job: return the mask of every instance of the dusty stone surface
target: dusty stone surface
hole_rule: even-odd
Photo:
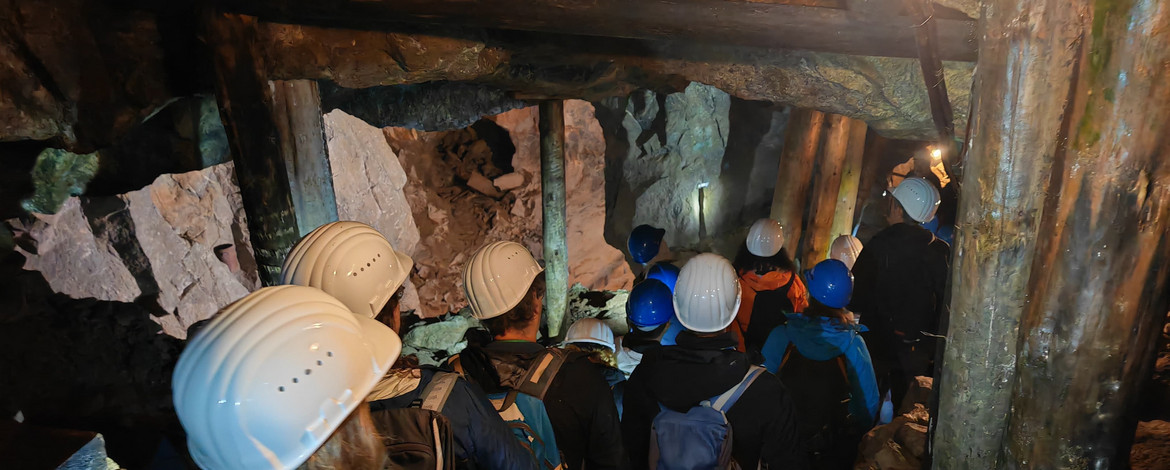
[[[528,107],[489,117],[490,121],[506,132],[514,149],[511,161],[512,171],[507,174],[493,163],[494,152],[473,129],[442,132],[428,132],[399,128],[387,128],[383,131],[409,177],[404,190],[422,238],[414,257],[419,270],[419,292],[422,316],[431,317],[456,311],[466,304],[461,288],[461,271],[464,263],[482,244],[497,240],[511,240],[523,244],[539,258],[543,257],[541,215],[539,138],[536,107]],[[604,175],[595,170],[604,165],[605,151],[604,137],[588,103],[570,100],[566,105],[566,184],[569,189],[567,223],[571,283],[580,283],[591,289],[618,289],[627,287],[633,278],[619,251],[606,243],[602,234],[605,215]],[[477,174],[488,178],[512,178],[502,195],[486,195],[488,188],[471,189],[468,179]]]
[[[932,383],[929,377],[919,377],[908,394],[909,397],[924,397],[923,401],[912,404],[909,410],[896,417],[888,424],[877,426],[863,436],[859,448],[858,460],[854,466],[855,470],[918,470],[925,452],[927,427],[929,422],[929,415],[926,405]]]
[[[1135,436],[1134,444],[1131,450],[1130,467],[1134,470],[1157,470],[1170,468],[1170,422],[1157,420],[1153,421],[1139,422]]]
[[[574,284],[570,290],[566,321],[564,323],[566,331],[569,325],[583,318],[596,318],[605,322],[614,332],[615,336],[626,335],[629,331],[625,306],[629,295],[629,290],[605,291],[591,291],[579,284]]]
[[[258,280],[238,188],[235,183],[231,164],[227,163],[199,171],[158,177],[151,186],[122,195],[100,198],[69,198],[56,215],[33,214],[31,224],[15,220],[7,223],[27,234],[36,244],[35,253],[20,249],[26,260],[24,269],[41,272],[53,290],[72,297],[124,302],[145,301],[154,314],[151,318],[161,325],[165,334],[184,339],[189,326],[212,315],[221,308],[256,288]],[[216,257],[214,247],[232,244],[242,270],[233,272]]]
[[[131,302],[142,293],[133,276],[115,250],[95,237],[85,216],[82,212],[80,200],[75,196],[65,201],[56,215],[32,214],[31,225],[13,220],[8,222],[18,233],[22,232],[36,242],[36,254],[17,248],[27,258],[23,269],[41,272],[54,291],[76,298],[92,297],[104,300]]]

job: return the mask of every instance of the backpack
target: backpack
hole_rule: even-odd
[[[543,351],[533,359],[528,368],[524,369],[518,380],[502,384],[505,390],[486,393],[488,397],[504,422],[511,428],[513,433],[523,446],[531,452],[536,462],[548,469],[555,469],[561,467],[562,462],[551,423],[543,400],[554,378],[569,357],[569,353],[559,349],[551,348]],[[452,358],[451,365],[458,371],[462,372],[465,365],[457,354]],[[474,353],[468,356],[472,366],[483,358],[475,358]],[[491,388],[485,387],[485,392]]]
[[[779,369],[778,374],[786,387],[796,408],[802,447],[807,450],[815,461],[825,459],[840,446],[850,433],[850,412],[851,388],[843,355],[824,361],[812,360],[801,354],[794,344],[789,343]]]
[[[739,465],[732,459],[733,438],[731,426],[726,417],[726,413],[764,369],[757,366],[751,366],[742,381],[722,394],[702,402],[683,413],[672,410],[660,404],[660,413],[655,417],[651,428],[649,466],[650,470],[703,469],[738,469]]]
[[[454,454],[454,445],[450,422],[440,413],[455,385],[458,375],[452,373],[436,372],[429,384],[425,387],[417,399],[408,408],[391,408],[374,410],[371,414],[375,426],[383,438],[383,443],[386,447],[390,469],[423,470],[448,470],[456,468],[457,459]]]
[[[762,362],[761,350],[772,330],[779,326],[787,323],[786,313],[794,312],[794,307],[788,295],[798,275],[793,273],[785,285],[773,290],[757,292],[753,303],[747,330],[744,333],[744,341],[746,348],[754,363]]]

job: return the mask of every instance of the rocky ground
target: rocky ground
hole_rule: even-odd
[[[899,415],[895,416],[890,423],[875,427],[861,439],[858,460],[853,470],[919,470],[925,453],[927,440],[927,428],[930,417],[927,406],[934,381],[929,377],[918,377],[898,411]]]
[[[1139,422],[1130,456],[1130,467],[1135,470],[1159,470],[1170,469],[1170,321],[1163,328],[1163,342],[1157,358],[1153,376],[1144,394],[1142,408],[1139,415]],[[1170,320],[1170,314],[1166,318]]]

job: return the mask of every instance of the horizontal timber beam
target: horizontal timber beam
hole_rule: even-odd
[[[392,29],[395,23],[432,24],[634,39],[690,41],[859,55],[917,58],[918,54],[912,18],[903,16],[877,17],[840,9],[777,4],[699,0],[477,0],[242,0],[223,4],[221,8],[274,21],[358,28],[379,27]],[[976,59],[975,22],[970,20],[937,19],[938,53],[941,60],[972,61]]]

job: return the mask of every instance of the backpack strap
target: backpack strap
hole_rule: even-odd
[[[738,384],[729,390],[711,400],[711,407],[725,413],[729,410],[745,391],[764,370],[762,367],[753,365]]]
[[[423,390],[420,395],[421,402],[418,407],[423,409],[437,412],[441,412],[456,383],[459,374],[447,372],[436,372],[429,383]]]
[[[518,391],[542,400],[556,375],[567,359],[569,353],[555,348],[548,348],[535,358],[529,367],[519,386]]]

